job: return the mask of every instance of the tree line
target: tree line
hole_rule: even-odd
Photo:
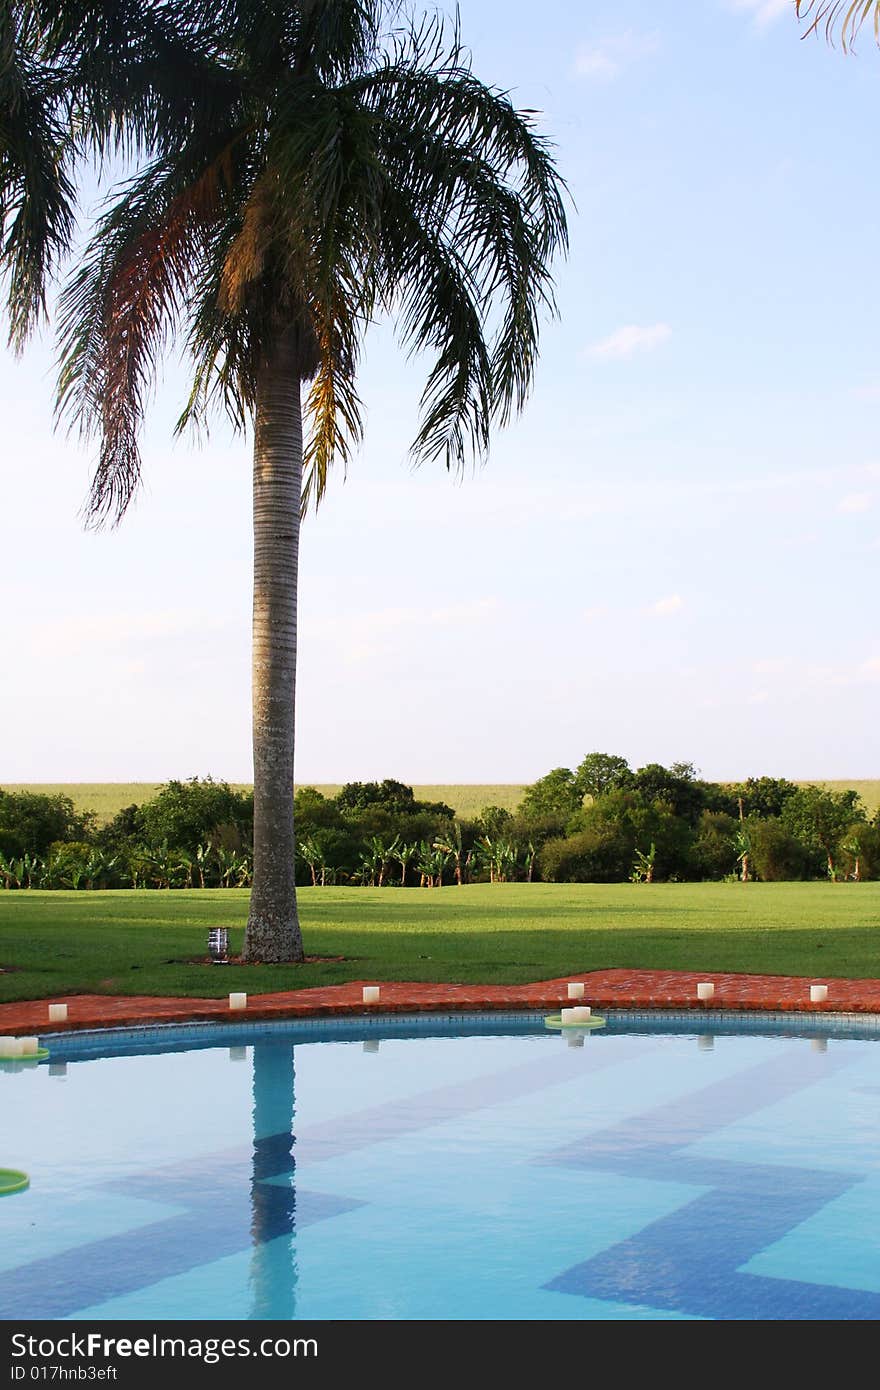
[[[704,782],[690,763],[649,764],[634,771],[623,757],[592,752],[575,769],[555,768],[528,788],[515,812],[489,805],[474,818],[461,818],[445,803],[418,800],[409,786],[394,780],[349,783],[331,798],[308,786],[296,791],[297,884],[435,888],[479,882],[626,882],[829,879],[855,881],[880,878],[880,810],[871,819],[855,790],[837,792],[770,777],[753,777],[737,784]],[[7,889],[187,888],[250,887],[253,871],[253,794],[209,778],[167,782],[151,800],[124,808],[102,826],[92,812],[79,812],[66,795],[0,791],[0,887]]]

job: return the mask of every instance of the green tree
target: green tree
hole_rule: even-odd
[[[608,792],[626,786],[633,776],[632,771],[626,759],[620,756],[595,752],[586,755],[578,766],[576,773],[576,783],[581,797],[588,796],[596,798]]]
[[[696,824],[705,806],[703,785],[698,780],[692,764],[679,762],[668,769],[659,764],[649,764],[637,770],[632,779],[631,787],[645,802],[664,801],[669,805],[675,814],[683,817],[691,823]]]
[[[834,878],[836,860],[840,843],[854,824],[865,822],[865,817],[858,793],[854,790],[835,792],[813,785],[800,788],[785,801],[781,816],[782,822],[806,849],[821,852],[826,864],[828,876]]]
[[[786,801],[799,790],[796,784],[783,778],[773,778],[765,776],[759,778],[751,777],[744,782],[732,785],[730,791],[736,802],[737,808],[744,818],[757,816],[764,818],[780,816]]]
[[[235,791],[226,782],[216,782],[209,777],[204,779],[193,778],[184,782],[173,780],[164,785],[155,798],[143,804],[140,810],[140,824],[147,843],[155,845],[163,842],[194,857],[204,840],[222,839],[226,828],[234,827],[233,838],[239,840],[238,848],[251,841],[253,833],[253,798],[251,793]]]
[[[0,98],[4,127],[0,198],[7,230],[2,250],[13,339],[21,344],[40,317],[49,278],[74,243],[73,178],[90,159],[130,155],[134,172],[105,210],[60,301],[61,415],[99,439],[99,453],[88,509],[93,519],[120,519],[140,484],[139,430],[163,350],[171,340],[186,347],[192,363],[192,391],[180,424],[200,423],[217,403],[240,429],[253,424],[254,603],[253,608],[254,881],[243,958],[271,962],[304,958],[295,894],[293,778],[297,571],[301,512],[323,495],[330,465],[348,459],[363,430],[355,379],[366,326],[383,312],[393,316],[405,345],[431,360],[413,456],[458,470],[488,449],[492,424],[504,424],[524,403],[534,374],[540,313],[553,307],[549,262],[566,241],[562,185],[531,114],[516,112],[507,95],[477,80],[456,31],[449,38],[438,19],[388,32],[382,0],[182,0],[98,5],[92,0],[4,0],[0,16]]]
[[[65,841],[85,841],[94,827],[94,816],[89,813],[81,814],[76,811],[70,798],[60,794],[54,795],[24,791],[12,792],[0,790],[0,851],[7,855],[46,854],[53,843]]]
[[[518,810],[518,814],[524,817],[539,817],[554,813],[570,817],[581,805],[583,798],[574,773],[568,768],[560,767],[553,770],[528,787]]]
[[[734,817],[722,811],[707,810],[703,812],[698,823],[692,847],[692,861],[695,874],[698,878],[719,880],[734,872],[737,860],[733,842],[737,827],[737,822]]]
[[[750,863],[757,877],[766,882],[796,880],[810,876],[810,853],[779,818],[752,818],[748,823],[748,831],[750,847]]]

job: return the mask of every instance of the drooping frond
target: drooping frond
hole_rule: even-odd
[[[436,357],[422,400],[423,418],[413,449],[416,460],[442,457],[448,468],[460,469],[468,457],[486,453],[492,421],[504,424],[527,398],[536,362],[540,311],[555,309],[548,262],[567,242],[562,185],[555,172],[549,150],[504,93],[486,87],[474,78],[456,36],[447,48],[440,22],[433,20],[398,40],[378,72],[355,85],[376,119],[376,143],[384,180],[383,245],[386,301],[403,303],[398,322],[402,337],[415,352],[431,351]]]
[[[28,63],[0,64],[0,94],[14,91],[1,110],[21,114],[21,133],[1,127],[0,186],[7,223],[5,268],[19,267],[20,337],[32,322],[48,273],[70,239],[68,170],[76,159],[133,156],[144,166],[103,217],[61,302],[60,409],[67,419],[101,439],[89,516],[121,516],[138,484],[138,432],[160,357],[173,340],[193,362],[192,391],[178,426],[201,422],[218,403],[241,428],[255,412],[261,364],[281,334],[295,344],[296,371],[307,385],[304,503],[321,501],[334,460],[345,466],[363,431],[356,375],[366,329],[378,311],[393,317],[408,351],[430,358],[414,457],[440,460],[455,471],[487,452],[492,424],[505,424],[526,399],[535,372],[540,317],[555,310],[549,263],[566,245],[565,190],[530,113],[515,110],[508,95],[477,80],[457,34],[435,18],[387,31],[403,7],[398,0],[28,0],[0,0],[0,13],[27,19],[27,43],[0,45],[1,53],[25,51]],[[13,165],[45,189],[38,232],[9,221],[9,209],[41,210]],[[32,110],[20,92],[35,93]],[[25,143],[27,129],[43,137]]]
[[[60,259],[67,253],[73,232],[75,195],[68,169],[70,146],[53,112],[58,80],[38,59],[34,39],[34,23],[26,8],[9,0],[0,0],[0,239],[0,270],[6,283],[10,343],[19,350],[44,311],[46,286]]]
[[[822,27],[829,42],[834,43],[835,36],[839,38],[844,52],[851,50],[860,31],[867,20],[873,14],[873,29],[875,40],[880,44],[880,0],[797,0],[796,8],[798,17],[809,21],[806,33],[813,33]]]
[[[138,486],[140,475],[139,428],[158,362],[170,333],[184,310],[229,178],[234,139],[226,139],[197,178],[188,177],[178,164],[157,163],[138,176],[100,222],[80,268],[62,294],[60,305],[61,366],[58,395],[60,413],[86,433],[99,436],[101,450],[86,511],[92,520],[122,516]]]
[[[66,74],[62,107],[77,130],[79,145],[89,154],[117,153],[153,157],[162,149],[180,149],[195,133],[229,121],[229,107],[241,93],[241,81],[229,57],[213,9],[201,0],[62,0],[32,0],[39,18],[43,51]]]

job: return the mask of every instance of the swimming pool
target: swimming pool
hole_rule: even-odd
[[[517,1014],[125,1030],[54,1037],[50,1063],[0,1071],[0,1165],[26,1169],[31,1189],[0,1200],[0,1306],[6,1319],[848,1319],[880,1317],[880,1026],[877,1019],[611,1015],[606,1029],[586,1036],[548,1032],[541,1016]]]

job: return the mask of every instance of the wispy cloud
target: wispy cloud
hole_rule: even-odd
[[[871,508],[874,500],[872,494],[867,492],[854,492],[845,495],[839,502],[837,509],[840,513],[853,515],[867,513]]]
[[[599,41],[581,46],[576,55],[574,69],[577,75],[589,79],[603,81],[613,80],[627,67],[639,59],[656,50],[659,44],[657,33],[640,34],[630,29],[616,35],[609,36]]]
[[[729,7],[735,11],[746,13],[752,20],[754,27],[760,30],[765,29],[786,14],[796,17],[795,0],[728,0]]]
[[[667,323],[657,323],[652,325],[624,325],[617,329],[606,338],[590,346],[588,355],[599,360],[624,360],[640,352],[654,350],[670,338],[672,330]]]
[[[646,611],[650,616],[664,618],[669,617],[679,612],[683,606],[683,599],[678,593],[661,598],[649,606]]]

